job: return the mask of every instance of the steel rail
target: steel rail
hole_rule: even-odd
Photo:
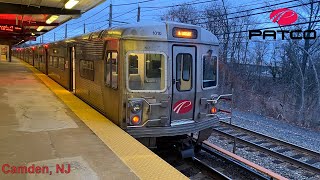
[[[209,144],[205,142],[204,142],[201,147],[202,150],[212,155],[218,156],[219,157],[229,162],[246,170],[261,178],[262,179],[270,179],[266,177],[261,174],[267,174],[265,175],[269,176],[268,174],[264,172],[260,173],[259,174],[254,167],[253,169],[248,167],[249,166],[243,165],[246,164],[240,161],[239,162],[235,160],[233,158],[226,154],[221,153],[217,151],[212,150],[217,148],[213,147]]]
[[[231,178],[230,178],[221,172],[214,168],[209,165],[196,157],[193,157],[193,161],[199,164],[209,170],[213,172],[217,178],[227,180],[231,180]]]
[[[225,136],[231,139],[236,139],[236,142],[241,142],[239,143],[247,144],[253,147],[254,148],[272,155],[273,156],[278,158],[283,159],[288,162],[299,166],[303,168],[316,173],[316,174],[320,172],[320,169],[316,167],[306,163],[293,158],[282,154],[267,148],[257,144],[253,142],[251,142],[240,137],[236,137],[236,135],[233,135],[229,133],[224,132],[215,128],[214,127],[214,132],[216,132]]]
[[[279,139],[274,137],[273,137],[251,130],[245,128],[232,124],[222,121],[220,121],[221,124],[234,128],[259,136],[266,139],[270,139],[270,140],[275,142],[276,143],[281,143],[287,146],[289,146],[293,148],[294,150],[299,151],[303,153],[306,153],[311,154],[311,155],[320,159],[320,152],[317,152],[307,148],[299,146],[296,145]]]

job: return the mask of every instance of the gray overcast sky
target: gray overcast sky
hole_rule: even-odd
[[[142,2],[148,0],[112,0],[113,8],[113,20],[117,21],[121,21],[125,22],[132,23],[136,22],[137,16],[137,10],[138,4],[132,4],[135,3],[140,2],[141,12],[141,21],[147,21],[154,20],[159,21],[161,16],[170,8],[164,8],[164,6],[168,6],[180,4],[185,3],[201,3],[195,6],[200,10],[210,4],[210,0],[156,0],[148,2]],[[109,5],[112,1],[108,0],[95,8],[87,12],[77,19],[72,20],[67,22],[68,26],[68,37],[79,35],[83,33],[83,27],[85,22],[87,32],[102,29],[108,28]],[[226,0],[227,7],[229,13],[264,6],[267,2],[271,4],[289,1],[290,0],[258,0]],[[64,31],[65,25],[62,25],[44,35],[44,43],[53,41],[53,35],[55,32],[56,40],[64,39]],[[268,20],[269,14],[264,14],[256,17],[263,21]],[[276,8],[291,6],[297,3],[293,2],[279,6]],[[116,26],[123,24],[118,22],[113,22],[113,25]],[[261,9],[259,10],[253,11],[253,13],[257,13],[262,11]],[[157,9],[152,9],[147,7],[160,7]],[[132,3],[131,5],[120,5],[123,4],[129,4]],[[217,2],[221,2],[221,0],[216,0]],[[40,38],[37,38],[38,43]]]

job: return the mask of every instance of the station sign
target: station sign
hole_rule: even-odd
[[[0,24],[0,32],[15,32],[19,33],[22,32],[22,28],[18,26],[14,25],[10,25]]]

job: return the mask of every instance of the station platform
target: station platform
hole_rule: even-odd
[[[13,57],[11,62],[0,61],[0,169],[0,180],[5,179],[22,180],[51,179],[55,180],[65,179],[76,180],[83,179],[88,180],[105,179],[187,179],[186,177],[107,119],[68,91],[28,64]]]

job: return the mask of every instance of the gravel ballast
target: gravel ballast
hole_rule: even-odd
[[[233,111],[232,123],[238,126],[251,130],[294,144],[298,146],[304,147],[309,149],[320,153],[320,131],[312,130],[300,127],[278,120],[246,112]],[[309,173],[300,168],[294,167],[287,163],[270,156],[266,154],[262,154],[255,150],[250,148],[245,147],[239,148],[243,145],[237,144],[236,154],[277,173],[290,179],[320,179],[320,175],[309,175]],[[214,133],[208,140],[213,143],[227,150],[232,152],[233,147],[233,143],[228,139]],[[275,150],[280,147],[274,147]]]
[[[278,120],[258,115],[252,113],[237,111],[233,111],[232,123],[239,126],[273,137],[277,138],[290,143],[316,151],[320,153],[320,131],[313,130],[300,127]]]

